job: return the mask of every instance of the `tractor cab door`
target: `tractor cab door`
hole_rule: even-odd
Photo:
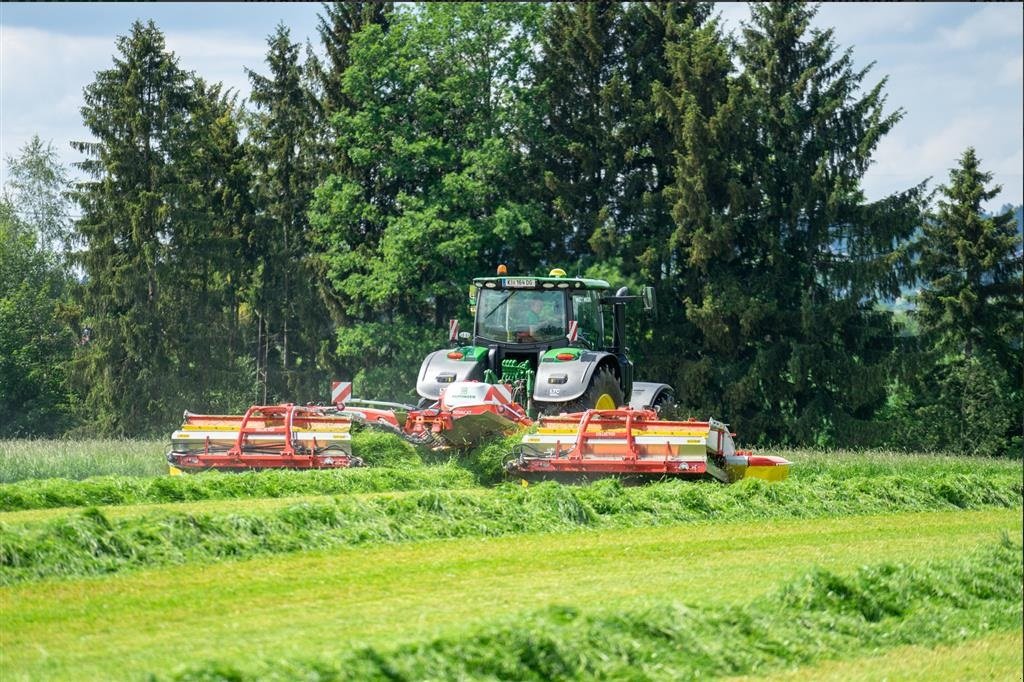
[[[591,350],[600,349],[604,343],[603,311],[600,302],[598,291],[588,290],[572,291],[572,317],[577,323],[577,341],[583,346]]]

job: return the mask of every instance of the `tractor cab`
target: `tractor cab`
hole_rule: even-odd
[[[599,406],[606,409],[628,404],[634,391],[633,364],[627,356],[624,340],[624,304],[642,297],[631,296],[623,289],[610,297],[608,281],[567,276],[561,269],[552,270],[548,276],[510,276],[502,265],[496,276],[475,278],[470,289],[470,308],[474,315],[473,333],[456,334],[456,325],[451,325],[453,349],[434,352],[424,360],[417,382],[417,392],[426,400],[437,400],[448,383],[474,380],[512,385],[515,399],[530,410],[556,413]],[[637,391],[647,397],[644,407],[669,390],[666,385],[662,391],[650,389]],[[612,308],[612,334],[606,338],[604,309]],[[653,304],[653,290],[647,287],[642,298],[648,310]]]
[[[497,344],[508,347],[517,346],[547,346],[569,344],[591,349],[598,349],[604,341],[604,322],[600,305],[601,293],[609,288],[608,283],[601,280],[585,279],[570,279],[558,274],[562,270],[553,270],[553,276],[545,278],[479,278],[474,281],[475,320],[473,337],[474,343]]]

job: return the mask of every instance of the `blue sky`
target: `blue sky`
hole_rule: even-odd
[[[1024,84],[1024,3],[823,3],[815,24],[834,27],[838,45],[852,48],[856,65],[875,63],[869,82],[888,75],[888,107],[905,109],[905,117],[881,143],[863,186],[872,200],[932,177],[931,186],[943,182],[965,146],[973,145],[1003,191],[988,207],[1024,203]],[[83,90],[97,71],[110,67],[116,36],[126,33],[133,19],[154,19],[184,67],[248,94],[245,67],[261,71],[266,37],[280,21],[291,27],[293,39],[316,41],[317,3],[1,3],[0,8],[0,157],[13,156],[33,133],[53,143],[67,164],[80,159],[68,142],[88,138],[79,116]],[[723,3],[717,6],[728,28],[735,29],[750,14],[745,3]]]

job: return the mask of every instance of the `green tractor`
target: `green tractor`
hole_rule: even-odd
[[[470,288],[470,304],[474,317],[473,333],[459,332],[453,320],[449,336],[455,347],[434,352],[423,360],[417,380],[417,391],[425,405],[438,400],[443,389],[454,382],[475,381],[512,385],[514,400],[525,407],[531,416],[621,407],[660,409],[673,401],[672,388],[665,384],[634,381],[634,367],[625,344],[625,305],[640,299],[648,312],[654,308],[654,290],[646,286],[641,296],[629,295],[625,287],[611,295],[608,281],[567,276],[558,268],[545,277],[525,276],[509,277],[501,265],[497,276],[476,278]],[[611,308],[611,336],[606,336],[604,309]]]

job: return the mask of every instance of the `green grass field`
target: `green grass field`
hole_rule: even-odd
[[[132,461],[122,443],[63,444],[68,461],[32,462],[32,454],[58,452],[41,444],[0,443],[0,519],[0,675],[4,680],[65,679],[620,679],[676,679],[742,676],[746,679],[1000,679],[1020,670],[1022,496],[1024,479],[1020,462],[887,453],[785,452],[797,465],[790,480],[774,486],[755,481],[733,486],[671,483],[628,489],[609,481],[587,487],[480,485],[479,466],[427,465],[396,450],[381,459],[397,470],[160,477],[147,473],[148,456]]]

